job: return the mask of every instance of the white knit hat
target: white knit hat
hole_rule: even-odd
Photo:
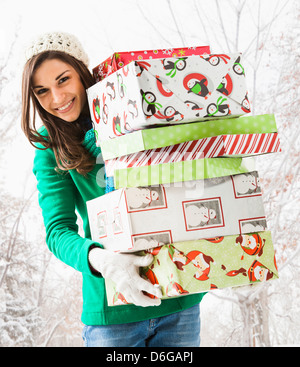
[[[73,35],[63,32],[53,32],[49,33],[46,33],[34,39],[29,46],[25,49],[25,63],[34,56],[42,52],[50,50],[57,51],[61,51],[66,53],[81,61],[88,67],[89,61],[88,57],[78,39]]]

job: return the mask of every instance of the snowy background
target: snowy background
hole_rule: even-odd
[[[47,3],[33,0],[0,0],[0,257],[0,346],[82,346],[80,317],[81,309],[81,275],[57,260],[47,249],[32,169],[33,149],[20,130],[21,98],[22,49],[31,37],[46,31],[62,30],[75,34],[83,44],[90,58],[90,68],[94,67],[114,52],[121,51],[210,45],[212,53],[243,52],[247,81],[253,114],[275,113],[283,153],[260,156],[256,158],[262,188],[266,214],[276,250],[280,279],[268,282],[258,287],[215,291],[206,296],[201,304],[202,323],[201,346],[273,346],[300,345],[300,275],[299,174],[300,54],[300,4],[298,0],[113,0],[86,0],[82,2],[55,0]]]

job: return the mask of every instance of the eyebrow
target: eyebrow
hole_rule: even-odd
[[[57,80],[61,78],[66,72],[71,71],[69,70],[65,70],[64,72],[57,76],[55,80]],[[40,88],[44,87],[42,86],[34,86],[33,89]]]

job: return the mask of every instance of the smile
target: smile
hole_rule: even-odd
[[[71,101],[70,101],[65,105],[61,107],[56,109],[57,111],[62,112],[67,112],[71,107],[72,106],[75,99],[74,97]]]

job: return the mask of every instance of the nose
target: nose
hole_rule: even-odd
[[[61,89],[57,88],[52,88],[51,92],[52,98],[52,102],[56,104],[59,104],[63,102],[64,100],[64,93]]]

